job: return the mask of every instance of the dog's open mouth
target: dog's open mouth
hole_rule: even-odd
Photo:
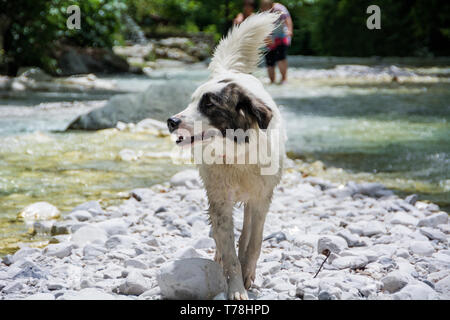
[[[191,145],[195,143],[195,142],[204,141],[205,136],[205,132],[202,132],[201,134],[190,136],[178,136],[176,143],[178,146]]]
[[[198,142],[202,142],[202,143],[211,141],[215,136],[220,136],[220,132],[217,130],[208,130],[200,133],[200,134],[188,136],[179,135],[177,138],[176,143],[179,146],[192,145]]]

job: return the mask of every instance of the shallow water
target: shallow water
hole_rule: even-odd
[[[422,199],[432,200],[447,209],[450,204],[450,101],[449,68],[442,67],[410,69],[435,78],[400,83],[370,78],[336,78],[324,76],[326,69],[291,69],[292,79],[286,86],[266,86],[282,109],[289,137],[288,148],[291,157],[302,159],[310,163],[320,159],[328,169],[316,164],[307,169],[313,174],[344,183],[349,180],[381,182],[401,193],[418,193]],[[169,138],[162,138],[146,133],[119,132],[115,129],[96,132],[62,132],[70,121],[82,112],[101,106],[107,96],[98,101],[98,96],[80,98],[63,94],[51,99],[41,94],[29,94],[26,98],[0,99],[0,253],[16,250],[19,242],[47,240],[33,237],[27,232],[28,226],[17,219],[17,214],[28,204],[39,201],[48,201],[64,212],[83,202],[94,199],[101,199],[105,205],[112,204],[123,198],[123,192],[165,181],[182,167],[173,165],[168,158],[143,157],[137,161],[128,162],[119,159],[118,154],[123,148],[145,153],[171,151],[172,145]],[[151,77],[114,77],[106,79],[117,83],[122,91],[140,91],[155,82],[189,79],[202,82],[209,75],[205,69],[186,69],[161,70],[153,73]],[[264,69],[256,73],[266,82]]]

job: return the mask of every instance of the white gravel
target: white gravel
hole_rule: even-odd
[[[257,270],[256,280],[249,293],[251,299],[303,299],[307,300],[352,299],[450,299],[450,230],[447,212],[440,211],[438,206],[413,199],[401,199],[379,185],[348,183],[345,187],[316,178],[303,178],[294,168],[288,168],[275,193],[274,200],[265,226],[263,247]],[[42,249],[22,248],[13,255],[6,256],[0,264],[0,299],[157,299],[187,297],[223,299],[224,282],[217,270],[218,265],[213,262],[215,242],[211,239],[206,209],[207,199],[196,172],[191,170],[179,174],[168,183],[130,192],[130,198],[120,205],[102,209],[97,202],[90,202],[77,207],[62,220],[49,223],[34,223],[37,233],[53,232],[53,243]],[[236,208],[234,216],[237,241],[242,225],[242,208]],[[314,277],[326,257],[327,259],[318,275]]]

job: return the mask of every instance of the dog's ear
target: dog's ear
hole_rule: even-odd
[[[237,96],[237,100],[236,109],[238,112],[241,110],[257,121],[258,125],[261,129],[267,129],[270,122],[272,118],[272,112],[270,108],[266,105],[259,99],[246,92],[237,85],[234,89]]]

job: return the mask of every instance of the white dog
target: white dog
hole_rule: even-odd
[[[221,263],[228,283],[228,299],[248,299],[246,290],[250,287],[255,278],[255,270],[261,249],[265,219],[270,206],[274,188],[280,182],[284,155],[285,134],[281,116],[276,104],[258,79],[249,74],[258,66],[265,39],[270,35],[278,22],[279,15],[271,13],[264,13],[251,16],[240,25],[235,27],[219,44],[209,67],[211,74],[210,80],[196,90],[187,109],[169,119],[168,123],[169,131],[177,135],[177,144],[191,147],[199,144],[203,149],[218,141],[231,141],[226,137],[219,140],[207,136],[207,132],[212,129],[225,135],[230,130],[253,131],[245,136],[245,140],[231,139],[232,149],[226,147],[224,153],[216,152],[217,163],[199,165],[199,171],[207,192],[209,203],[209,212],[213,235],[217,247],[215,260]],[[270,162],[262,161],[260,156],[255,163],[238,164],[229,162],[229,154],[235,146],[245,146],[246,161],[252,157],[251,152],[257,152],[263,142],[271,153]],[[238,203],[244,203],[244,221],[239,243],[238,255],[236,254],[233,221],[233,207]],[[195,123],[202,123],[202,132],[194,132]],[[252,145],[259,147],[254,151]],[[269,167],[273,169],[264,173]],[[236,159],[234,155],[230,159]]]

